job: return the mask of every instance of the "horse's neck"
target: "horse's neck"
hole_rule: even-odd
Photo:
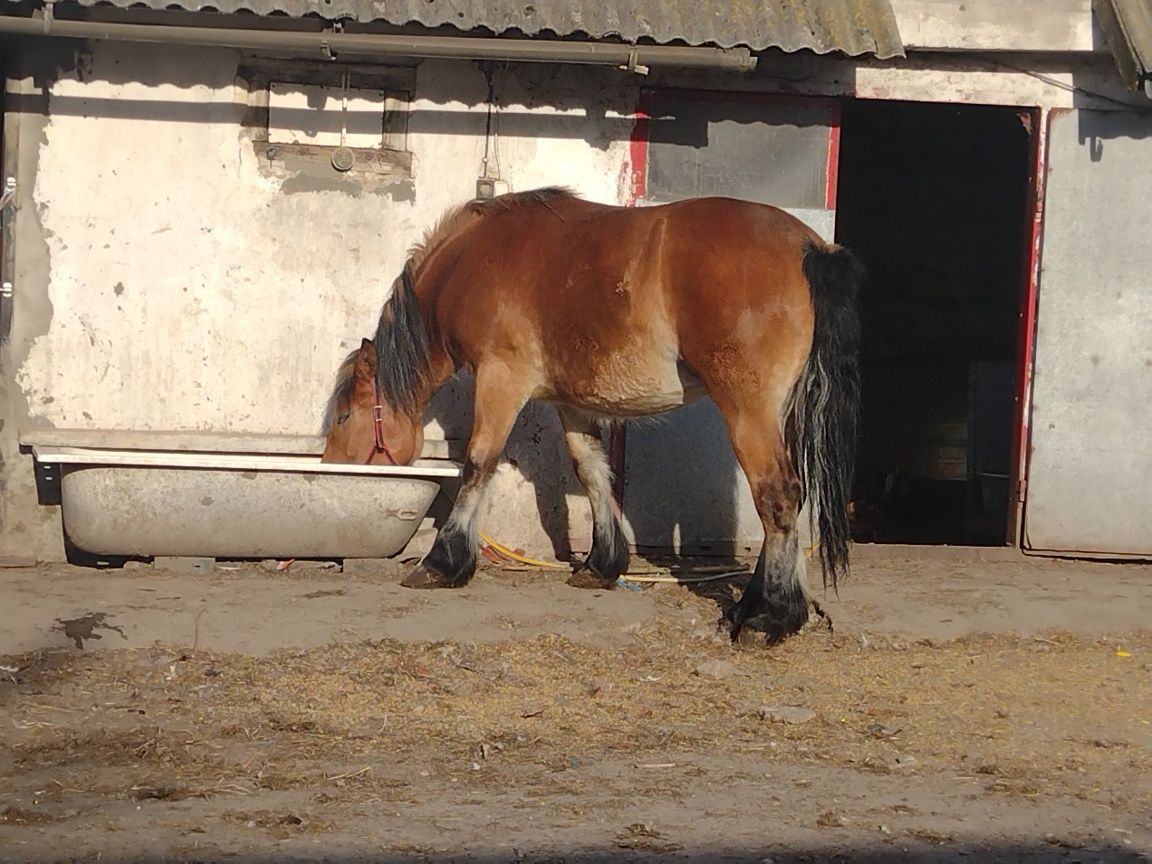
[[[445,346],[444,338],[435,311],[438,307],[440,291],[446,275],[441,264],[444,247],[451,243],[451,239],[436,245],[422,263],[413,287],[429,348],[429,363],[425,390],[420,399],[420,412],[458,371],[458,367]]]
[[[423,416],[427,406],[437,394],[457,372],[455,364],[442,347],[439,339],[433,337],[437,334],[433,331],[428,333],[430,345],[430,361],[425,385],[418,401],[417,417]]]

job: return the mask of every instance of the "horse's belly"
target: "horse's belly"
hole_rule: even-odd
[[[698,378],[682,362],[670,361],[655,363],[636,362],[635,358],[622,357],[618,361],[600,364],[592,375],[582,381],[572,382],[567,387],[558,387],[556,395],[560,400],[597,413],[610,416],[642,416],[662,413],[694,402],[705,395]]]

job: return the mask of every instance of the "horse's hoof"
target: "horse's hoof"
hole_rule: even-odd
[[[770,612],[760,612],[749,614],[735,606],[718,620],[718,630],[722,630],[727,625],[729,637],[733,643],[746,643],[754,639],[753,634],[762,634],[767,645],[775,645],[798,633],[806,621],[795,618],[782,618]]]
[[[567,580],[568,585],[582,589],[589,589],[610,590],[616,587],[616,580],[610,580],[600,576],[587,567],[582,567],[574,572]]]
[[[417,589],[430,589],[458,587],[463,583],[450,581],[438,573],[421,564],[415,566],[401,582],[402,587]]]

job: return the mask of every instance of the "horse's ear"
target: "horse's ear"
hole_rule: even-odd
[[[359,380],[375,382],[376,356],[374,344],[371,340],[364,338],[356,356],[354,371],[355,376]]]

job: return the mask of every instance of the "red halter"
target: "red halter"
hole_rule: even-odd
[[[370,463],[377,453],[383,453],[392,465],[399,464],[384,441],[383,430],[382,405],[378,404],[373,407],[374,448],[367,458],[365,464]]]

